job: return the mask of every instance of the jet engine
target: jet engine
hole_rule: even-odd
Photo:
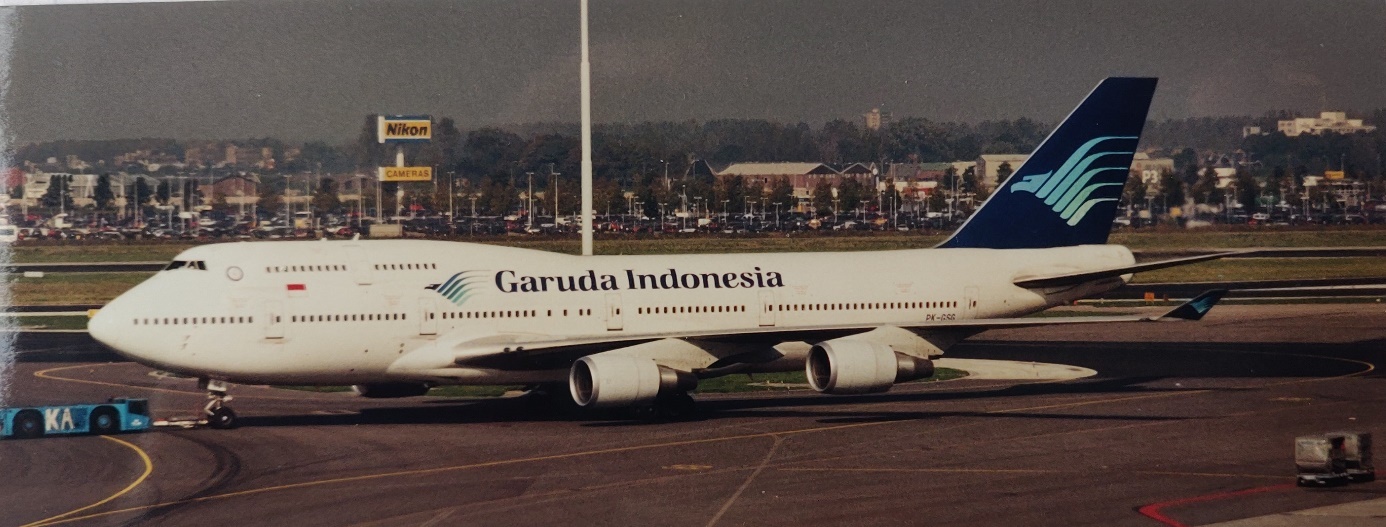
[[[397,398],[419,396],[425,395],[431,389],[431,385],[424,383],[381,383],[376,384],[353,385],[351,390],[360,396],[370,398]]]
[[[805,363],[807,377],[812,388],[821,393],[836,394],[854,394],[884,392],[896,383],[928,377],[934,374],[933,361],[895,352],[890,346],[872,342],[849,339],[836,339],[819,343],[812,347]]]
[[[580,406],[590,408],[608,408],[652,404],[659,396],[685,392],[696,387],[697,379],[692,374],[660,366],[653,359],[621,355],[596,354],[584,357],[576,361],[570,370],[569,385],[573,400]]]

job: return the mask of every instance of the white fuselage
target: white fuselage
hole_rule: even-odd
[[[419,380],[471,384],[503,384],[563,381],[564,368],[514,370],[457,368],[445,376],[411,369],[410,354],[467,353],[466,346],[495,335],[530,335],[552,339],[589,339],[637,334],[738,332],[755,328],[789,328],[849,324],[888,326],[921,322],[1022,316],[1114,287],[1120,279],[1060,290],[1036,291],[1013,286],[1016,277],[1130,266],[1134,259],[1126,248],[1112,245],[1023,250],[935,249],[840,253],[779,253],[586,257],[478,244],[414,240],[362,241],[260,242],[205,245],[189,249],[176,258],[183,266],[161,272],[108,304],[88,324],[94,337],[133,360],[179,373],[246,383],[352,384]]]

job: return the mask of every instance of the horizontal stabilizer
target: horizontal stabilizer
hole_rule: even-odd
[[[1241,253],[1238,251],[1213,254],[1159,261],[1101,270],[1070,273],[1038,277],[1022,277],[1017,279],[1013,282],[1017,287],[1028,288],[1065,287],[1107,278],[1171,267],[1185,265],[1222,258]]]
[[[1217,304],[1228,292],[1224,288],[1205,292],[1179,306],[1160,317],[1162,319],[1171,319],[1195,321],[1199,320]]]

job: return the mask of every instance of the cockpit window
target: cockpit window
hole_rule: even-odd
[[[173,270],[183,268],[189,269],[206,270],[206,265],[204,261],[191,261],[173,260],[164,269],[164,271]]]

